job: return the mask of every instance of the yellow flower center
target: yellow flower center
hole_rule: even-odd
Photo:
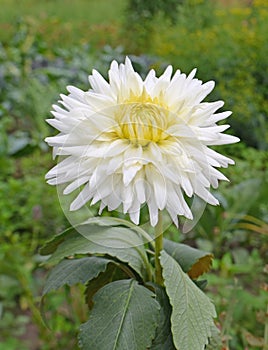
[[[126,139],[135,145],[140,145],[143,147],[147,146],[151,142],[158,142],[166,138],[167,136],[164,131],[166,130],[167,126],[168,112],[158,100],[153,100],[147,95],[144,93],[138,97],[133,97],[120,106],[120,110],[117,116],[118,117],[119,129],[117,133],[120,138]]]

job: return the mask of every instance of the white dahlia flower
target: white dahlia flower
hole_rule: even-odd
[[[220,101],[210,103],[201,101],[214,89],[214,81],[203,83],[194,77],[196,69],[187,76],[177,70],[172,78],[172,69],[170,65],[158,79],[154,70],[150,71],[144,81],[134,70],[130,60],[126,57],[125,64],[119,64],[115,60],[111,64],[108,83],[95,69],[89,79],[92,88],[85,92],[75,87],[68,86],[69,96],[61,95],[61,107],[54,105],[53,118],[47,122],[60,131],[59,135],[46,138],[46,142],[53,147],[54,156],[61,155],[65,156],[46,176],[50,185],[69,183],[63,193],[68,194],[77,189],[82,189],[71,205],[70,210],[77,210],[90,200],[92,205],[100,201],[100,214],[105,207],[113,211],[122,205],[123,212],[128,213],[135,224],[139,223],[140,209],[143,204],[148,204],[151,225],[156,226],[159,210],[166,209],[177,226],[179,214],[192,220],[192,213],[184,198],[184,193],[189,197],[196,195],[212,205],[217,205],[218,201],[209,191],[210,187],[218,188],[218,180],[228,180],[215,168],[226,167],[234,161],[212,150],[208,146],[234,143],[240,140],[234,136],[222,134],[230,125],[216,125],[219,120],[227,118],[232,112],[215,113],[224,103]]]

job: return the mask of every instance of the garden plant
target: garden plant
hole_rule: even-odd
[[[58,135],[46,138],[46,142],[53,147],[53,154],[63,158],[46,176],[49,184],[56,185],[68,184],[62,192],[67,195],[79,189],[70,206],[70,211],[78,210],[90,201],[92,205],[100,202],[99,215],[94,217],[89,209],[89,218],[83,222],[73,216],[70,221],[78,220],[73,227],[56,236],[41,249],[41,255],[50,255],[48,262],[56,264],[47,280],[43,295],[64,285],[85,284],[85,301],[90,309],[89,320],[80,327],[79,342],[82,349],[152,349],[203,350],[206,345],[214,347],[218,340],[219,332],[213,320],[216,316],[215,306],[202,291],[205,283],[197,278],[210,269],[212,254],[164,239],[164,232],[171,223],[181,227],[182,217],[192,220],[193,214],[183,195],[190,197],[196,195],[206,203],[217,205],[218,201],[209,191],[211,186],[217,189],[219,181],[228,179],[215,168],[233,165],[232,160],[213,150],[208,146],[230,144],[240,140],[236,137],[223,133],[230,125],[216,125],[217,122],[228,117],[230,112],[215,113],[224,102],[201,102],[214,89],[214,82],[203,83],[195,77],[196,69],[187,76],[178,70],[172,75],[172,67],[168,66],[163,74],[157,79],[154,69],[150,71],[144,80],[134,71],[130,59],[126,58],[125,63],[111,62],[108,83],[95,69],[89,79],[92,88],[85,92],[72,86],[68,86],[69,96],[61,95],[60,106],[54,105],[53,118],[47,122],[60,131]],[[122,210],[121,216],[128,213],[130,221],[119,217],[100,215],[106,207],[111,211]],[[140,214],[142,209],[148,209],[148,222],[144,222]],[[154,236],[150,233],[154,227]]]
[[[220,350],[266,350],[268,341],[267,296],[268,209],[267,58],[268,7],[266,0],[240,1],[211,0],[153,1],[128,0],[68,1],[1,0],[0,18],[0,350],[74,350],[116,345],[125,348],[168,349],[193,347]],[[227,119],[231,127],[227,130],[224,125]],[[104,331],[97,336],[97,328]],[[233,144],[235,137],[241,141]]]

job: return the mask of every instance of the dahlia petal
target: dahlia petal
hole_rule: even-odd
[[[87,176],[83,176],[78,178],[70,184],[64,189],[63,194],[68,194],[72,192],[78,188],[82,185],[84,185],[89,179],[89,177]]]
[[[149,95],[154,86],[157,80],[155,73],[154,69],[150,70],[144,81],[144,88],[145,86],[147,93],[148,91]]]
[[[74,211],[79,209],[89,201],[92,196],[92,194],[88,185],[86,185],[75,199],[71,204],[70,207],[70,211]]]
[[[178,201],[180,208],[179,207],[178,215],[182,215],[189,219],[193,220],[193,216],[191,211],[184,198],[180,187],[174,187],[175,190],[178,197]]]
[[[148,198],[150,199],[147,199],[147,203],[149,211],[150,221],[152,227],[155,227],[158,221],[158,208],[155,202],[152,198]]]
[[[240,141],[240,139],[238,137],[226,134],[219,134],[218,139],[216,140],[207,141],[206,144],[210,146],[215,145],[222,145],[236,143]]]
[[[88,78],[92,88],[94,92],[100,93],[104,95],[110,95],[111,91],[109,83],[107,82],[99,72],[94,69],[93,68],[92,74]]]
[[[64,116],[68,115],[69,111],[68,111],[57,105],[53,104],[52,106],[55,112],[58,112],[59,115],[64,115],[62,116],[66,115]]]
[[[140,203],[138,201],[134,201],[128,212],[129,212],[129,215],[132,221],[137,225],[139,224],[140,216]]]
[[[182,173],[181,176],[181,186],[188,197],[192,197],[193,193],[193,188],[190,180],[189,177]]]
[[[214,205],[218,205],[219,203],[219,202],[205,187],[201,186],[197,187],[196,185],[195,192],[201,199],[202,199],[206,202],[211,204]]]
[[[167,200],[167,195],[166,182],[164,177],[162,173],[159,170],[161,169],[154,169],[156,168],[150,166],[145,168],[145,172],[148,179],[153,179],[152,186],[153,184],[154,196],[157,207],[161,210],[165,208]]]
[[[162,157],[161,148],[156,144],[152,142],[151,142],[148,147],[148,152],[149,154],[150,152],[152,160],[153,159],[157,159],[160,163],[162,161]]]
[[[112,157],[107,164],[107,171],[106,169],[107,175],[109,175],[116,172],[118,169],[122,167],[123,163],[123,155],[121,154],[114,157]]]
[[[134,191],[132,186],[126,186],[128,187],[124,187],[123,191],[121,193],[123,205],[123,209],[124,213],[127,213],[132,204],[133,200]]]
[[[69,110],[73,108],[77,108],[86,106],[86,104],[74,98],[69,95],[70,96],[63,95],[65,94],[60,94],[60,96],[62,100],[60,101],[59,102],[65,107]]]
[[[187,137],[192,138],[193,136],[193,130],[189,126],[182,123],[175,125],[173,125],[169,127],[166,131],[166,133],[172,136],[179,137]]]
[[[115,210],[120,206],[121,202],[120,198],[118,198],[118,197],[115,193],[115,191],[111,193],[106,200],[107,202],[108,210],[111,211]]]
[[[83,103],[85,102],[84,99],[84,95],[86,93],[82,90],[73,86],[67,86],[67,90],[70,94],[72,98],[77,99],[81,102]]]
[[[125,186],[128,186],[132,180],[133,180],[137,173],[142,167],[142,165],[138,163],[134,163],[134,164],[127,167],[124,167],[123,172],[123,182]]]
[[[219,121],[222,120],[226,119],[233,113],[230,111],[225,111],[227,112],[223,112],[215,114],[214,114],[210,117],[207,119],[207,125],[212,124],[212,123],[215,124]],[[206,124],[205,125],[206,127]]]
[[[107,157],[111,157],[116,156],[123,153],[130,147],[128,142],[124,140],[119,139],[112,142],[107,148],[104,156],[107,158]]]
[[[103,95],[90,91],[85,93],[85,100],[91,108],[92,107],[95,111],[101,111],[109,108],[114,106],[115,102],[112,97],[107,96]]]
[[[135,191],[137,198],[139,202],[139,203],[143,204],[146,200],[145,190],[144,179],[141,174],[142,173],[138,173],[137,176],[136,180],[134,184]]]
[[[225,156],[220,154],[214,150],[209,148],[206,148],[206,155],[212,159],[214,159],[223,167],[227,167],[229,163],[230,164],[235,164],[235,162],[231,159]]]
[[[186,80],[191,81],[192,81],[197,71],[197,70],[195,67],[190,73],[186,79]]]

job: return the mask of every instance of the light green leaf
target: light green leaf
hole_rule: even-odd
[[[211,330],[212,334],[209,340],[209,344],[204,348],[207,350],[221,350],[223,347],[223,345],[219,329],[214,325]]]
[[[65,236],[76,229],[79,231],[82,226],[91,227],[91,231],[98,230],[98,226],[100,230],[104,229],[101,226],[111,227],[122,226],[130,229],[135,232],[135,233],[139,238],[142,237],[148,242],[152,241],[152,237],[140,227],[135,225],[128,221],[123,219],[111,217],[92,217],[83,223],[74,227],[70,227],[61,233],[55,236],[42,247],[41,246],[40,253],[42,255],[48,255],[53,253],[56,249],[59,244],[63,241]]]
[[[93,298],[94,306],[92,310],[88,321],[81,326],[81,331],[79,335],[79,344],[83,350],[146,350],[151,344],[158,322],[160,306],[154,297],[155,295],[146,288],[138,284],[136,280],[131,279],[129,280],[122,280],[113,282],[105,286],[98,291]]]
[[[156,336],[149,350],[177,350],[174,346],[173,341],[171,330],[171,325],[170,318],[172,310],[171,306],[169,302],[169,299],[166,293],[165,289],[157,285],[153,285],[155,289],[156,295],[156,299],[161,306],[159,323],[156,332]]]
[[[103,226],[122,226],[130,229],[137,233],[138,235],[144,239],[144,242],[150,242],[154,239],[140,226],[138,226],[131,222],[123,219],[114,217],[103,216],[101,217],[94,217],[89,219],[82,224],[88,224],[95,224],[93,223]]]
[[[74,229],[63,232],[63,234],[57,236],[52,240],[46,244],[40,252],[42,254],[49,252],[52,253],[51,257],[45,262],[48,263],[53,264],[57,263],[64,258],[78,254],[97,254],[108,255],[126,263],[136,271],[142,278],[147,279],[147,270],[149,263],[142,239],[132,230],[124,227],[113,227],[101,226],[94,224],[85,224],[78,227],[77,226],[78,232]]]
[[[187,350],[191,349],[196,350],[203,350],[208,343],[208,339],[212,334],[212,329],[214,326],[213,317],[217,317],[214,306],[210,300],[194,283],[175,260],[164,251],[162,250],[160,260],[163,270],[163,276],[167,294],[169,297],[170,303],[172,307],[171,322],[171,326],[175,347],[179,350]]]
[[[164,241],[164,250],[178,262],[184,272],[187,272],[189,276],[193,279],[197,279],[201,275],[206,272],[211,268],[213,258],[213,254],[197,249],[196,249],[184,244],[180,244],[166,239]]]
[[[108,262],[109,263],[113,261],[104,258],[98,257],[85,257],[87,258],[73,259],[66,259],[62,261],[55,267],[51,271],[45,284],[43,292],[43,296],[49,292],[53,290],[57,290],[64,285],[68,285],[70,286],[79,283],[83,284],[92,279],[96,277],[102,272],[106,270]]]

